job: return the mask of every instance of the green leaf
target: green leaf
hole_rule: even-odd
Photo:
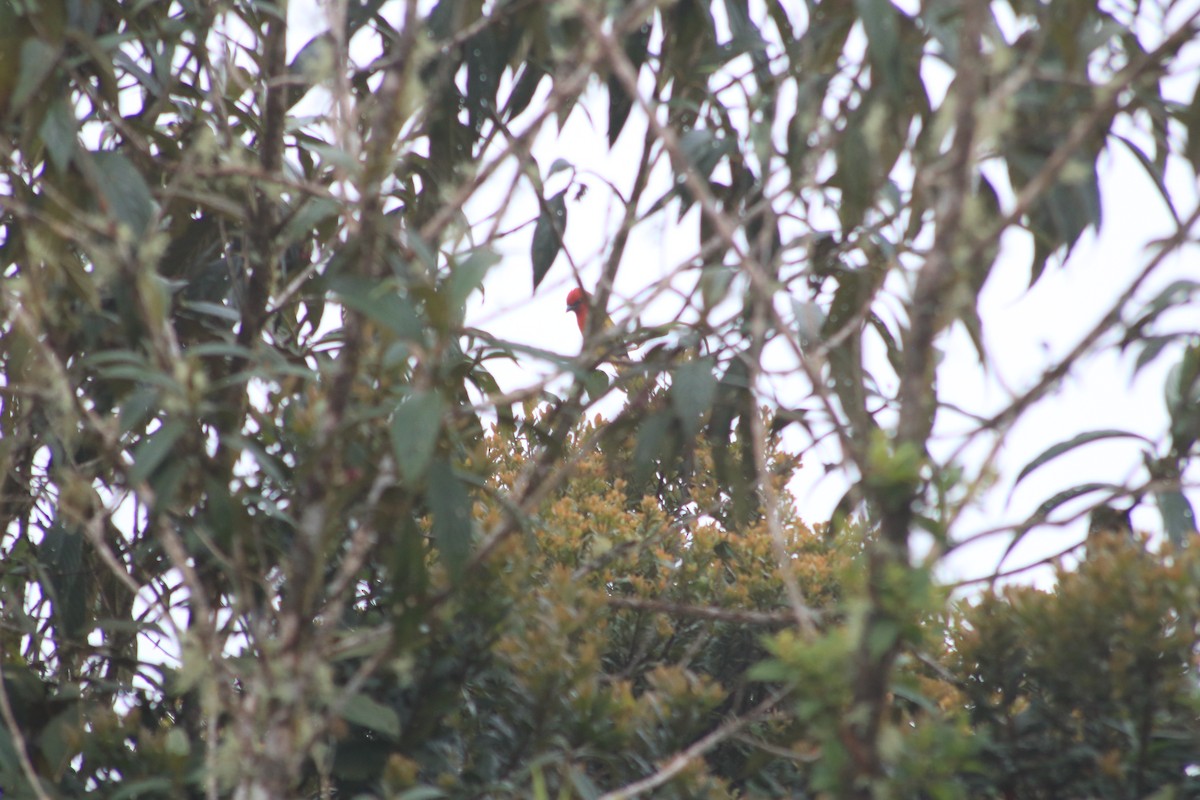
[[[1193,345],[1186,348],[1180,360],[1169,369],[1164,388],[1164,398],[1169,416],[1173,451],[1181,456],[1187,454],[1200,436],[1200,345]]]
[[[1182,547],[1189,537],[1197,531],[1196,519],[1193,507],[1184,494],[1178,489],[1155,492],[1155,498],[1163,521],[1164,529],[1170,542],[1176,547]]]
[[[849,232],[860,224],[871,201],[871,194],[875,179],[874,158],[868,147],[861,126],[852,122],[844,132],[836,148],[837,170],[830,182],[842,192],[838,212],[843,231]]]
[[[1038,506],[1031,518],[1035,522],[1045,520],[1051,512],[1068,502],[1082,496],[1100,491],[1107,491],[1115,495],[1124,492],[1123,488],[1115,484],[1104,482],[1088,482],[1067,489],[1057,493],[1046,500]],[[1013,549],[1011,544],[1009,550]]]
[[[867,635],[867,646],[872,658],[878,658],[894,646],[899,639],[901,632],[899,624],[895,620],[881,619],[872,624]]]
[[[432,512],[432,530],[434,543],[451,575],[460,576],[470,553],[473,530],[471,511],[471,499],[464,482],[458,477],[449,461],[442,457],[433,461],[428,472],[429,482],[426,491],[426,500]]]
[[[730,138],[719,136],[711,130],[704,128],[695,128],[684,133],[680,138],[680,149],[688,164],[680,167],[695,172],[703,181],[708,182],[714,170],[721,159],[736,150],[736,145]],[[695,199],[686,185],[679,185],[679,194],[681,203],[679,218],[683,216],[693,203]]]
[[[674,372],[670,394],[672,403],[683,429],[688,436],[694,435],[699,428],[701,418],[711,407],[717,386],[713,360],[709,358],[702,358],[681,364]]]
[[[672,419],[664,413],[655,413],[643,420],[638,433],[633,455],[635,481],[642,482],[649,478],[662,454],[667,440],[667,434]]]
[[[364,694],[355,694],[346,702],[341,711],[341,717],[348,722],[385,735],[393,740],[398,740],[401,733],[401,725],[399,716],[393,708],[382,704]]]
[[[830,80],[829,75],[809,74],[796,79],[797,93],[795,111],[788,125],[785,136],[787,165],[796,176],[804,174],[806,157],[809,151],[809,137],[813,133],[822,117],[820,112]]]
[[[1133,438],[1142,441],[1147,441],[1145,437],[1133,432],[1114,429],[1106,429],[1082,433],[1072,438],[1049,447],[1022,468],[1013,484],[1014,488],[1026,477],[1041,466],[1054,459],[1074,449],[1094,441],[1117,438]]]
[[[623,83],[614,75],[610,75],[607,83],[609,102],[607,134],[610,148],[614,145],[625,125],[634,104],[633,99],[626,90]],[[636,74],[644,64],[653,27],[653,20],[648,20],[632,33],[623,38],[623,49]]]
[[[121,782],[121,788],[110,796],[111,800],[138,800],[138,798],[170,795],[175,787],[169,778],[161,777],[152,777],[141,779]]]
[[[314,85],[326,81],[332,77],[334,70],[335,41],[330,31],[325,31],[310,39],[297,53],[288,67],[289,80],[286,105],[290,108],[300,101]]]
[[[552,176],[563,171],[570,171],[574,172],[575,168],[571,162],[563,158],[556,158],[547,171],[544,180],[548,180]]]
[[[899,43],[899,12],[890,0],[855,0],[854,4],[866,32],[868,45],[867,50],[872,69],[872,80],[885,86],[891,100],[902,103],[904,99]]]
[[[1107,491],[1113,496],[1121,494],[1125,489],[1114,484],[1102,482],[1089,482],[1059,492],[1042,502],[1024,524],[1016,530],[1015,534],[1007,546],[997,566],[997,572],[1033,527],[1045,521],[1054,510],[1072,500],[1097,491]]]
[[[352,275],[335,275],[329,279],[327,285],[339,302],[390,330],[403,339],[416,342],[422,338],[423,328],[419,320],[417,309],[408,297],[401,294],[394,281],[379,281]]]
[[[106,206],[104,210],[128,226],[135,236],[143,236],[154,212],[154,202],[150,191],[142,176],[133,165],[122,153],[107,151],[91,153],[91,162],[97,173],[98,187]]]
[[[1195,173],[1200,177],[1200,82],[1195,89],[1191,102],[1181,114],[1180,118],[1187,130],[1187,139],[1183,154],[1191,164]]]
[[[793,297],[792,304],[793,312],[798,340],[802,350],[810,350],[820,344],[822,340],[821,333],[826,321],[825,314],[818,304],[812,301],[802,301]]]
[[[241,315],[237,309],[218,303],[203,301],[193,301],[184,299],[180,301],[179,305],[181,309],[187,310],[203,316],[211,317],[225,322],[236,323],[240,321]]]
[[[590,402],[595,402],[605,395],[609,389],[611,383],[609,375],[603,371],[598,369],[590,372],[583,377],[585,391]]]
[[[20,56],[20,71],[11,100],[10,113],[14,114],[20,111],[35,94],[58,61],[59,50],[38,38],[29,38],[22,44]]]
[[[481,129],[483,122],[495,107],[500,80],[508,55],[502,48],[498,37],[492,27],[485,27],[466,44],[466,64],[467,68],[466,91],[466,105],[471,129],[477,132]]]
[[[566,188],[551,198],[545,201],[536,223],[531,246],[531,258],[533,269],[533,288],[535,292],[562,248],[567,221]]]
[[[408,483],[414,483],[423,475],[431,460],[441,427],[443,404],[440,394],[433,391],[418,391],[401,401],[393,413],[390,431],[393,449],[401,477]]]
[[[505,113],[506,119],[510,120],[522,112],[531,102],[542,79],[547,76],[546,71],[533,62],[527,61],[524,66],[511,91],[506,106]]]
[[[1137,144],[1126,137],[1112,132],[1111,136],[1125,146],[1143,168],[1149,178],[1153,181],[1170,213],[1176,225],[1183,224],[1175,205],[1173,194],[1166,184],[1165,164],[1156,164]]]
[[[55,168],[61,172],[65,172],[69,166],[77,144],[77,121],[71,106],[65,99],[60,99],[50,105],[40,128],[39,135],[46,146],[46,150]]]
[[[173,419],[165,422],[136,448],[134,455],[134,463],[129,473],[129,480],[133,485],[144,481],[163,463],[186,430],[186,424],[182,420]]]
[[[46,531],[38,551],[38,561],[47,578],[47,587],[51,589],[52,618],[60,636],[70,639],[78,639],[87,633],[88,611],[87,595],[94,578],[92,572],[84,569],[83,555],[84,537],[79,531],[67,528],[56,518]]]
[[[500,256],[490,249],[478,249],[471,252],[465,260],[454,263],[449,281],[449,303],[455,315],[456,324],[462,325],[466,302],[472,293],[481,288],[486,275],[491,268],[500,261]]]
[[[396,800],[438,800],[446,797],[445,792],[436,788],[425,786],[419,786],[408,790],[397,796]]]
[[[314,197],[306,200],[288,219],[283,229],[282,241],[291,243],[303,240],[310,236],[313,230],[328,220],[336,219],[341,212],[341,204],[328,198]]]
[[[121,433],[125,434],[144,424],[158,408],[159,392],[148,385],[136,389],[124,398],[119,410],[118,419]]]
[[[749,389],[749,368],[746,358],[736,355],[730,362],[720,382],[708,428],[709,439],[716,448],[720,449],[728,446],[732,431],[733,420],[753,401]]]

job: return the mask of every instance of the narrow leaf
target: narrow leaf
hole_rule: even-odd
[[[411,484],[423,475],[432,457],[440,429],[443,410],[442,399],[437,392],[419,390],[402,401],[394,411],[390,431],[393,449],[401,477]]]
[[[614,145],[625,125],[634,103],[632,98],[620,80],[612,75],[608,80],[609,107],[607,132],[610,148]],[[646,21],[637,30],[625,37],[622,45],[625,53],[636,73],[644,63],[653,26],[652,21]]]
[[[712,358],[702,358],[682,364],[675,372],[672,379],[671,399],[678,418],[685,432],[690,436],[698,430],[702,416],[711,407],[717,385]]]
[[[1082,433],[1066,441],[1059,443],[1048,448],[1022,468],[1013,484],[1014,488],[1028,475],[1046,463],[1074,449],[1094,441],[1117,438],[1134,438],[1142,441],[1146,441],[1145,437],[1133,432],[1111,429],[1106,429]]]
[[[39,130],[39,134],[46,147],[47,152],[54,167],[60,171],[66,171],[76,148],[77,120],[70,105],[65,99],[61,99],[51,104]]]
[[[1156,492],[1156,499],[1168,539],[1174,546],[1179,547],[1185,543],[1187,537],[1195,533],[1197,529],[1195,514],[1191,504],[1183,493],[1178,489]]]
[[[164,423],[137,447],[134,454],[134,463],[128,475],[130,483],[136,484],[147,479],[168,456],[187,428],[183,421],[173,419]]]
[[[382,282],[351,275],[335,275],[329,281],[329,287],[340,302],[377,323],[391,330],[403,339],[412,341],[421,339],[423,331],[416,309],[410,299],[400,294],[396,286],[387,281]]]
[[[443,458],[434,460],[429,470],[429,483],[426,493],[426,500],[432,512],[432,530],[434,543],[451,575],[459,576],[466,564],[470,551],[472,536],[471,498],[462,480],[456,475],[450,462]]]
[[[10,114],[20,111],[41,85],[58,60],[58,50],[40,39],[30,37],[21,45],[20,62],[20,69],[11,101]]]
[[[395,709],[382,704],[364,694],[356,694],[351,697],[342,708],[341,715],[344,720],[351,723],[385,735],[394,740],[399,738],[401,731],[401,725],[399,717]]]
[[[567,221],[566,188],[545,202],[536,223],[531,246],[531,258],[533,269],[533,286],[534,292],[544,278],[562,248]]]
[[[139,236],[144,234],[154,210],[153,198],[147,185],[142,176],[128,159],[121,153],[104,151],[91,153],[91,159],[96,171],[105,211],[129,227],[133,234]]]

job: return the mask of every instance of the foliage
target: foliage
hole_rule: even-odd
[[[1200,90],[1177,82],[1196,50],[1197,16],[1173,3],[887,2],[340,0],[333,2],[0,0],[0,720],[0,782],[6,797],[515,797],[1030,796],[1197,791],[1183,744],[1195,736],[1194,510],[1186,494],[1200,436],[1200,353],[1195,280],[1160,281],[1171,258],[1192,251],[1200,203],[1172,187],[1200,171]],[[1015,427],[1096,354],[1130,354],[1133,374],[1167,360],[1164,431],[1064,431],[1010,481],[1031,484],[1057,458],[1104,443],[1138,441],[1126,482],[1050,486],[1033,516],[996,523],[1010,543],[1088,513],[1102,522],[1154,501],[1170,551],[1101,544],[1051,593],[1011,589],[956,613],[940,567],[979,538],[962,520],[997,480],[997,455]],[[1013,271],[1012,240],[1024,241],[1032,259],[1016,268],[1035,285],[1102,225],[1101,168],[1113,152],[1130,153],[1161,198],[1169,226],[1094,325],[996,409],[951,405],[945,351],[963,331],[985,371],[994,363],[981,295],[992,273]],[[596,308],[578,351],[533,311],[532,332],[504,332],[492,310],[511,285],[533,286],[530,310],[568,284],[588,289]],[[847,493],[829,523],[804,514],[788,480],[822,461]]]
[[[975,796],[1018,797],[1144,797],[1194,771],[1198,700],[1194,679],[1196,646],[1196,559],[1192,551],[1179,555],[1146,552],[1144,543],[1109,534],[1090,539],[1086,558],[1075,573],[1060,570],[1054,594],[1021,586],[989,594],[963,613],[952,644],[952,669],[963,678],[960,698],[970,708],[972,726],[985,742],[985,769]],[[1198,790],[1194,775],[1179,797]]]

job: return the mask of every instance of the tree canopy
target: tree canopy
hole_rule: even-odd
[[[389,0],[156,2],[0,0],[0,791],[5,797],[222,798],[1190,797],[1200,793],[1196,525],[1188,495],[1200,433],[1200,279],[1165,279],[1173,259],[1196,259],[1200,163],[1199,11],[1177,2],[796,0]],[[1128,269],[1094,269],[1116,292],[1085,331],[1025,376],[999,408],[954,403],[947,349],[966,340],[984,374],[997,360],[983,296],[990,279],[1015,272],[1034,290],[1089,237],[1125,223],[1104,215],[1103,170],[1116,153],[1133,157],[1169,228]],[[998,454],[1012,433],[1100,353],[1118,358],[1135,386],[1166,362],[1165,429],[1063,430],[1014,475],[998,475]],[[1087,516],[1089,531],[1046,590],[989,580],[962,594],[941,567],[985,536],[1018,544]],[[1038,483],[1051,461],[1115,441],[1136,443],[1122,482],[1049,484],[1034,514],[978,532],[963,521],[990,493]],[[814,518],[794,492],[796,471],[824,469],[847,490],[831,518]],[[581,340],[560,301],[575,286],[590,294]],[[1135,531],[1130,512],[1156,509],[1154,530]],[[519,286],[524,327],[502,322]]]

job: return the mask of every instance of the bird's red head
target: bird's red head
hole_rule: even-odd
[[[575,313],[578,326],[581,332],[585,331],[587,321],[589,296],[586,291],[579,287],[575,287],[569,292],[566,299],[567,306],[566,311]]]

